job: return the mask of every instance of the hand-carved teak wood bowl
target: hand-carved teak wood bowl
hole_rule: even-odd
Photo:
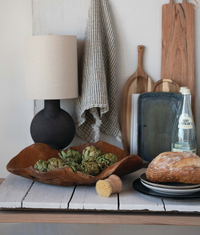
[[[88,143],[80,146],[74,147],[69,147],[72,149],[78,151],[82,153],[83,149],[90,145],[94,145],[100,149],[105,153],[111,153],[115,154],[118,158],[118,162],[117,162],[109,167],[97,176],[89,175],[78,171],[77,173],[72,171],[70,168],[66,167],[59,168],[53,171],[47,172],[39,172],[33,167],[36,162],[41,159],[43,160],[47,160],[53,157],[58,157],[58,150],[52,149],[46,144],[38,143],[32,145],[24,149],[7,164],[7,170],[12,173],[29,179],[43,183],[55,185],[69,186],[76,185],[94,185],[98,180],[106,178],[112,174],[115,174],[119,176],[122,176],[138,170],[143,167],[144,163],[139,156],[135,155],[126,156],[126,152],[117,147],[101,141],[91,144]]]

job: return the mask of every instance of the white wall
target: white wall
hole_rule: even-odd
[[[137,51],[137,45],[145,45],[143,66],[146,73],[152,78],[154,82],[160,80],[161,66],[161,42],[162,20],[162,5],[170,2],[167,0],[122,0],[109,0],[115,26],[117,39],[118,61],[118,77],[119,111],[119,115],[121,118],[122,95],[125,84],[128,78],[136,71],[138,58]],[[89,7],[91,0],[33,0],[33,35],[62,34],[77,35],[78,41],[78,52],[80,57],[84,39]],[[198,118],[200,115],[200,109],[198,109],[198,102],[200,99],[200,95],[198,91],[200,87],[199,76],[200,78],[200,68],[198,65],[200,61],[200,9],[194,11],[195,29],[195,61],[196,83],[196,98],[197,132],[198,146],[200,149],[200,122]],[[62,107],[66,110],[73,116],[74,108],[74,100],[65,100],[61,102]],[[122,148],[122,143],[119,142],[114,138],[105,134],[101,134],[101,139]],[[43,108],[43,101],[36,101],[36,113]],[[79,145],[84,142],[76,136],[71,144],[72,145]],[[175,0],[176,4],[182,0]],[[187,2],[194,2],[191,0],[187,0]]]
[[[72,34],[77,35],[78,41],[78,51],[80,56],[84,38],[90,0],[18,0],[17,2],[13,0],[0,0],[0,27],[1,31],[0,38],[0,93],[1,97],[0,101],[1,109],[0,136],[2,155],[0,169],[0,177],[5,177],[8,173],[6,170],[6,165],[10,159],[16,155],[25,147],[33,143],[29,133],[30,123],[34,114],[38,112],[43,106],[43,101],[37,101],[35,108],[32,100],[28,100],[26,96],[24,80],[24,43],[25,37],[32,34],[32,23],[33,25],[33,35],[52,34]],[[144,68],[146,72],[155,82],[160,79],[161,51],[161,9],[162,5],[169,2],[168,0],[156,0],[152,1],[144,0],[109,0],[110,5],[114,20],[116,31],[118,47],[118,75],[119,97],[119,115],[121,114],[122,96],[123,89],[126,81],[135,71],[137,67],[137,46],[142,44],[146,47],[144,54]],[[195,29],[195,63],[196,85],[196,103],[197,137],[199,137],[200,127],[200,110],[198,106],[200,95],[198,91],[200,87],[199,76],[200,78],[200,66],[198,66],[200,59],[200,9],[194,11]],[[65,100],[61,102],[62,107],[66,110],[73,116],[74,112],[74,100]],[[101,139],[122,148],[122,144],[111,136],[102,134]],[[84,142],[76,136],[71,145],[78,145]],[[198,138],[198,149],[200,146],[200,138]],[[32,19],[32,10],[33,12],[33,22]],[[192,0],[187,1],[192,3]]]
[[[29,131],[30,123],[33,117],[33,108],[37,113],[43,106],[43,102],[37,102],[35,110],[33,106],[33,101],[26,98],[25,88],[23,78],[24,52],[24,41],[25,37],[31,35],[32,25],[32,17],[31,0],[0,0],[0,97],[1,112],[0,121],[1,160],[0,169],[0,177],[5,177],[7,173],[5,168],[8,161],[13,157],[21,150],[32,143]],[[137,45],[142,44],[146,47],[144,55],[144,68],[146,72],[155,81],[160,80],[161,50],[161,10],[162,4],[170,2],[168,0],[109,0],[115,23],[118,43],[118,69],[119,91],[119,104],[121,108],[122,91],[126,81],[130,75],[134,73],[137,67]],[[33,30],[34,34],[77,34],[79,42],[79,56],[81,50],[87,19],[87,14],[90,3],[90,0],[32,0],[33,4]],[[0,224],[0,234],[8,235],[45,234],[51,235],[58,234],[95,234],[116,234],[136,234],[140,235],[147,234],[151,235],[164,234],[179,234],[183,235],[190,234],[196,235],[199,234],[199,227],[153,226],[106,225],[98,225],[30,224]],[[200,38],[200,9],[195,11],[195,56],[196,88],[197,132],[200,132],[200,109],[198,109],[198,104],[200,100],[200,84],[199,80],[200,74]],[[67,110],[73,115],[74,100],[62,102],[62,107]],[[121,146],[113,137],[102,135],[102,140]],[[72,144],[75,146],[83,142],[77,136]],[[200,148],[200,137],[198,143]]]
[[[0,111],[0,162],[1,160],[0,169],[0,178],[5,177],[9,174],[6,169],[6,164],[24,148],[32,143],[29,130],[31,121],[33,116],[33,101],[26,98],[24,79],[24,45],[25,37],[32,35],[32,13],[31,0],[20,0],[16,1],[12,0],[0,0]]]

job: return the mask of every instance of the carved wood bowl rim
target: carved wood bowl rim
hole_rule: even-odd
[[[112,174],[117,174],[115,175],[122,176],[131,173],[142,168],[144,164],[140,157],[136,155],[131,155],[127,156],[125,151],[115,146],[102,141],[99,141],[95,143],[88,143],[78,146],[68,147],[81,153],[82,153],[82,150],[88,146],[93,145],[101,149],[105,153],[113,153],[118,157],[119,161],[116,163],[110,166],[98,175],[94,176],[83,173],[79,171],[74,173],[70,168],[66,167],[59,168],[53,171],[47,172],[39,172],[33,167],[36,162],[40,159],[47,160],[53,157],[58,157],[59,150],[51,149],[48,145],[41,143],[36,143],[25,148],[20,153],[10,160],[6,167],[9,172],[35,181],[47,184],[66,186],[79,185],[93,185],[99,180],[105,179]],[[68,148],[64,150],[66,152]]]

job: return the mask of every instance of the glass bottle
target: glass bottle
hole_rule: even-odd
[[[176,152],[185,152],[196,153],[197,146],[196,133],[194,121],[191,108],[191,100],[190,89],[186,88],[182,88],[181,91],[183,98],[178,110],[176,118],[174,124],[172,134],[172,142],[171,151]]]

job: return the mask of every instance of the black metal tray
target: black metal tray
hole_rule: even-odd
[[[167,92],[147,92],[149,93],[144,93],[139,96],[138,101],[138,154],[142,159],[144,161],[148,163],[152,161],[156,156],[163,152],[171,151],[171,139],[173,126],[177,112],[179,104],[182,99],[182,95],[177,93]]]

